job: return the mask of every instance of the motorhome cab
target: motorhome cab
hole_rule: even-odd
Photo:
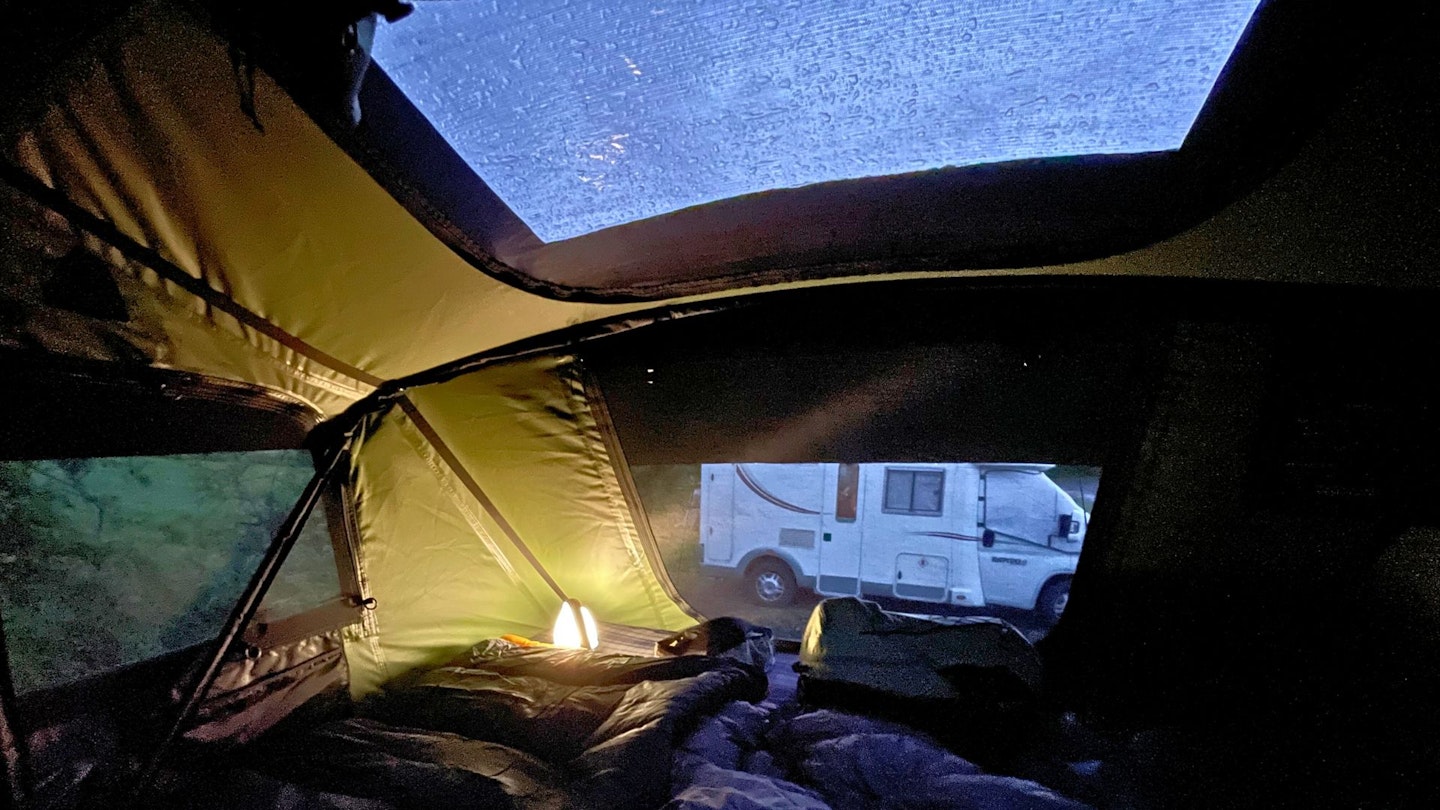
[[[1031,610],[1056,620],[1064,608],[1089,517],[1073,498],[1044,473],[1054,465],[1040,464],[709,464],[702,467],[700,537],[705,567],[741,577],[753,598],[764,604],[789,603],[800,585],[827,596],[876,595],[973,607],[997,605]]]

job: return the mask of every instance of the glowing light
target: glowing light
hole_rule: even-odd
[[[710,202],[769,189],[1016,159],[1171,150],[1180,147],[1260,0],[1115,4],[1109,0],[1005,0],[935,3],[895,0],[770,4],[753,0],[675,0],[659,10],[651,0],[533,0],[505,3],[459,1],[421,4],[404,20],[376,31],[375,59],[469,165],[546,242]]]
[[[598,645],[599,634],[598,627],[590,610],[575,600],[567,600],[561,607],[553,628],[552,641],[556,646],[575,649],[595,649]],[[582,623],[584,630],[583,639],[581,631]]]

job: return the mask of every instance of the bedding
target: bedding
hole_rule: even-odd
[[[519,646],[491,639],[443,666],[414,674],[356,706],[357,714],[301,729],[282,729],[246,751],[242,767],[225,769],[176,786],[174,807],[326,807],[362,810],[457,807],[575,810],[792,808],[796,810],[1024,808],[1038,810],[1074,810],[1083,806],[1031,781],[989,774],[927,735],[902,724],[833,710],[803,711],[797,703],[766,703],[767,676],[757,667],[710,656],[655,658]]]
[[[477,807],[569,810],[584,806],[557,766],[509,746],[431,730],[397,727],[363,717],[329,723],[301,736],[293,737],[270,746],[265,770],[271,775],[323,795],[341,794],[395,808]]]
[[[674,797],[665,810],[746,810],[774,807],[820,810],[1081,810],[1087,806],[1030,780],[984,773],[979,767],[947,750],[932,738],[901,724],[830,710],[813,711],[786,718],[780,708],[730,706],[715,715],[681,743],[674,770]]]
[[[1017,628],[1001,619],[985,616],[957,617],[941,621],[885,611],[876,603],[853,597],[827,598],[814,608],[802,637],[800,655],[802,682],[847,684],[918,700],[965,700],[972,697],[974,673],[987,673],[992,681],[1012,683],[1015,690],[1039,690],[1043,676],[1043,663],[1033,646]]]
[[[663,659],[519,646],[499,639],[482,642],[445,666],[411,675],[356,706],[359,716],[275,736],[250,750],[246,763],[265,777],[314,793],[318,804],[334,805],[333,795],[378,803],[380,807],[593,808],[620,810],[661,807],[670,797],[672,756],[679,742],[706,718],[730,704],[764,699],[768,684],[761,669],[728,659],[695,656]],[[251,806],[250,798],[229,801],[229,806]]]
[[[884,611],[877,604],[852,597],[825,599],[815,607],[803,634],[798,665],[798,696],[803,703],[886,717],[928,732],[949,748],[991,768],[1002,767],[1034,745],[1043,723],[1038,697],[1043,675],[1042,661],[1031,643],[1013,625],[993,617],[965,617],[939,621]]]

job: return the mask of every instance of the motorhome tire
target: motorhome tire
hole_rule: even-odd
[[[1070,577],[1057,577],[1049,581],[1042,589],[1036,603],[1035,612],[1042,618],[1050,623],[1057,622],[1067,606],[1070,588]]]
[[[763,558],[753,563],[747,570],[746,580],[750,598],[758,604],[768,606],[777,606],[788,605],[794,600],[797,588],[795,577],[788,565],[781,561],[771,558]]]

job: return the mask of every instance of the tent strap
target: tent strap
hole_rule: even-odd
[[[409,397],[403,396],[399,400],[400,408],[432,446],[461,482],[531,566],[562,601],[570,599],[553,578],[488,496],[450,448],[420,412]]]

